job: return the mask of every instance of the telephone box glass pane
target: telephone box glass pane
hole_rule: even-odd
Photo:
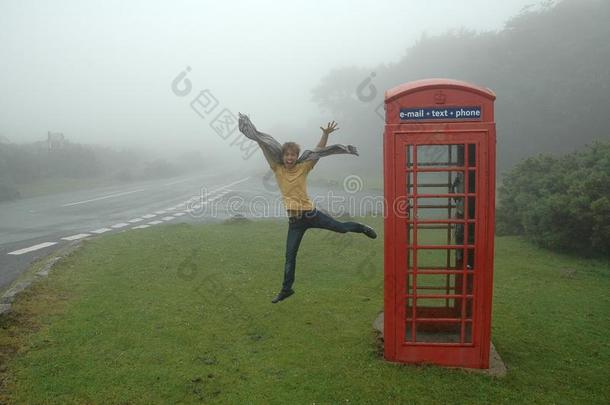
[[[461,326],[461,322],[416,322],[416,341],[419,342],[442,343],[460,343]]]
[[[476,219],[476,202],[475,197],[468,197],[468,219]]]
[[[405,147],[405,158],[406,166],[408,167],[412,167],[413,165],[413,147],[410,145],[409,145]]]
[[[468,173],[469,173],[468,184],[468,192],[471,193],[475,193],[476,191],[476,172],[473,170],[469,170]]]
[[[421,246],[440,246],[444,245],[455,246],[464,246],[465,230],[466,225],[461,223],[421,223],[417,224],[417,241],[415,238],[414,230],[416,225],[412,223],[406,224],[407,230],[407,244]],[[467,223],[468,231],[468,244],[474,244],[475,238],[475,223]]]
[[[469,298],[465,299],[465,310],[464,315],[465,319],[467,319],[472,320],[473,312],[473,300],[472,298]]]
[[[417,245],[456,245],[462,243],[458,243],[456,232],[459,224],[447,223],[445,224],[419,224],[417,230]],[[414,241],[412,234],[412,224],[409,225],[410,231],[410,241]]]
[[[454,275],[455,277],[454,281],[455,285],[455,294],[459,294],[472,295],[474,291],[473,276],[472,272],[470,272],[466,275],[458,273]]]
[[[417,194],[440,194],[463,193],[464,189],[463,184],[464,172],[460,171],[438,171],[434,172],[417,172]],[[413,194],[413,183],[410,186],[409,194]]]
[[[458,312],[453,309],[456,308],[454,298],[416,298],[416,320],[419,318],[457,318]]]
[[[406,199],[407,208],[406,213],[407,219],[411,219],[415,218],[414,204],[414,200],[413,198],[410,198]]]
[[[417,249],[417,265],[418,269],[457,269],[456,263],[457,251],[462,252],[462,249]]]
[[[472,343],[472,323],[470,322],[465,322],[464,329],[464,343]]]
[[[454,273],[446,274],[409,273],[407,279],[407,286],[406,291],[410,296],[416,294],[421,297],[425,295],[437,295],[441,294],[450,295],[463,295],[470,296],[474,293],[473,274]],[[415,281],[417,285],[415,287]]]
[[[472,271],[473,269],[474,271],[475,263],[475,258],[474,249],[467,249],[467,257],[466,270]]]
[[[464,166],[464,147],[463,143],[458,145],[417,145],[417,163],[418,167],[447,167]]]
[[[417,219],[422,220],[436,220],[459,219],[463,219],[463,211],[464,197],[425,197],[423,198],[417,198]]]
[[[415,243],[414,232],[413,233],[414,228],[414,224],[412,223],[408,223],[406,224],[407,228],[407,235],[406,233],[407,241],[406,239],[407,245],[411,245]]]
[[[474,244],[475,238],[475,225],[474,223],[470,223],[469,225],[468,223],[468,243],[470,244]]]
[[[407,320],[405,324],[405,342],[411,342],[413,341],[412,334],[412,327],[413,323],[411,320]]]
[[[462,308],[461,299],[450,297],[444,298],[416,298],[417,305],[413,307],[413,299],[409,297],[405,309],[406,319],[424,320],[428,322],[431,322],[437,319],[440,321],[445,320],[460,321]]]
[[[469,160],[468,165],[470,167],[476,167],[476,144],[469,144],[468,147],[468,153],[469,155],[468,162]]]
[[[408,275],[407,284],[407,291],[409,295],[417,294],[419,296],[426,295],[436,295],[443,294],[447,295],[462,294],[462,283],[456,286],[456,282],[458,275],[454,274],[414,274],[412,273]],[[414,287],[415,280],[417,283],[416,291]]]

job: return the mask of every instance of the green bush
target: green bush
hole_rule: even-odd
[[[581,254],[610,255],[610,142],[597,142],[581,151],[559,157],[542,155],[524,160],[512,169],[503,179],[499,192],[500,203],[497,212],[497,234],[521,234],[541,246],[555,250],[569,251]]]

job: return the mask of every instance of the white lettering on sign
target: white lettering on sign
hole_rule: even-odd
[[[481,120],[482,114],[480,106],[470,106],[466,107],[444,107],[414,108],[401,108],[400,111],[399,116],[401,120],[444,120],[469,120],[473,121],[477,120]]]

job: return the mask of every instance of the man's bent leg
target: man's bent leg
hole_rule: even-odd
[[[342,233],[351,232],[362,233],[370,238],[375,239],[377,235],[373,228],[363,224],[355,222],[341,222],[318,210],[315,213],[310,219],[312,229],[313,228],[320,228]]]
[[[316,214],[310,219],[312,228],[320,228],[330,230],[336,232],[342,233],[351,232],[362,233],[364,230],[364,225],[356,222],[341,222],[322,212],[323,211],[316,210]]]

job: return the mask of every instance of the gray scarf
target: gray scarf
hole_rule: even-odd
[[[270,135],[265,133],[259,132],[246,115],[239,113],[239,130],[248,138],[258,143],[260,147],[267,151],[270,157],[278,164],[283,164],[282,149],[282,145]],[[323,157],[335,154],[352,154],[358,156],[356,147],[349,145],[345,145],[336,144],[314,150],[305,150],[297,160],[298,163],[308,160],[317,160]]]

